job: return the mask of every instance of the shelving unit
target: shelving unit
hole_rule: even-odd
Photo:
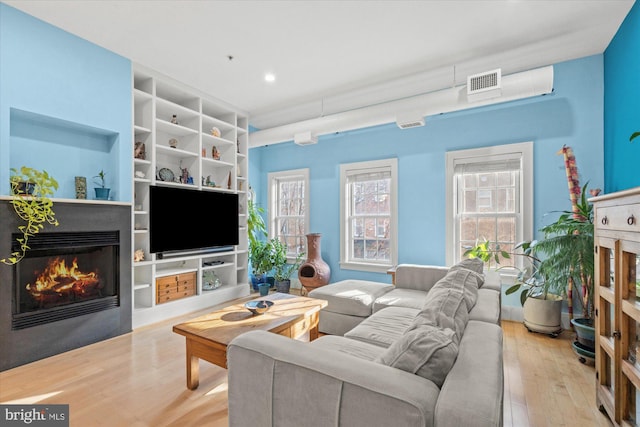
[[[248,176],[248,118],[246,114],[224,103],[207,96],[178,82],[141,67],[134,67],[133,83],[134,141],[145,145],[145,158],[133,158],[133,181],[134,207],[132,215],[133,230],[133,250],[143,250],[144,260],[133,263],[133,299],[134,303],[133,328],[248,295],[247,204]],[[239,194],[239,244],[230,251],[211,254],[181,256],[161,260],[149,251],[149,189],[151,184]],[[158,279],[162,283],[169,281],[168,277],[196,273],[195,292],[158,304]],[[220,281],[220,287],[212,290],[203,289],[203,273],[213,270]],[[218,157],[214,159],[214,147]]]
[[[596,400],[601,410],[606,411],[615,426],[636,426],[640,424],[640,187],[633,189],[597,197],[592,199],[594,206],[595,270],[595,330],[596,352]]]

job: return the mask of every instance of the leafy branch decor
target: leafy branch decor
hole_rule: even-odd
[[[23,166],[18,170],[12,167],[10,181],[12,197],[11,203],[18,218],[26,223],[18,226],[18,230],[22,233],[22,237],[17,239],[19,249],[6,258],[0,259],[0,262],[9,265],[14,265],[23,259],[29,247],[28,245],[29,239],[41,231],[46,223],[55,226],[59,225],[53,210],[53,201],[49,198],[58,188],[58,182],[44,170],[42,171]]]

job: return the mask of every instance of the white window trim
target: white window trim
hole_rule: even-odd
[[[398,185],[397,158],[391,158],[389,159],[343,164],[340,165],[340,267],[343,269],[385,273],[390,268],[397,264],[398,242]],[[390,258],[389,263],[368,263],[347,261],[348,246],[347,241],[349,237],[347,233],[348,228],[347,221],[346,208],[349,202],[347,199],[348,195],[346,191],[347,177],[348,172],[361,169],[363,170],[382,167],[391,169],[391,199],[390,203],[391,215]]]
[[[268,173],[268,190],[268,235],[269,239],[275,237],[275,213],[277,212],[276,199],[274,195],[277,190],[277,184],[278,180],[290,178],[296,178],[301,177],[304,182],[304,201],[305,205],[304,224],[304,231],[305,235],[309,233],[310,196],[309,175],[309,171],[308,167],[303,169],[289,170]],[[288,257],[288,261],[294,262],[296,258]]]
[[[526,142],[447,152],[446,158],[446,265],[453,265],[455,254],[455,228],[454,205],[455,201],[454,184],[455,160],[483,157],[513,155],[522,155],[522,173],[520,181],[522,228],[521,240],[531,240],[533,236],[533,192],[534,188],[533,179],[533,141]]]

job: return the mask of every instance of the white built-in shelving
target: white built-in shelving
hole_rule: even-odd
[[[133,77],[133,136],[136,143],[144,144],[146,157],[133,159],[134,208],[132,213],[133,233],[133,251],[140,250],[144,253],[144,261],[133,262],[133,327],[137,327],[248,295],[247,197],[248,181],[248,116],[235,108],[174,80],[136,65]],[[229,251],[210,254],[173,257],[169,259],[160,259],[149,251],[149,189],[151,185],[159,185],[239,194],[239,244]],[[156,278],[196,271],[197,287],[195,295],[167,303],[156,304]],[[221,286],[213,290],[203,289],[203,274],[212,270],[220,280]],[[159,174],[161,169],[170,170],[175,178],[171,182],[167,178],[167,173]],[[185,173],[189,179],[181,179]]]

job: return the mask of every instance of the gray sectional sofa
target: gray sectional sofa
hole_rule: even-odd
[[[398,265],[396,272],[396,286],[364,281],[345,281],[315,289],[309,296],[328,300],[329,304],[320,314],[320,330],[330,334],[308,343],[261,331],[246,333],[233,340],[228,347],[229,426],[313,427],[336,426],[502,426],[503,386],[502,331],[500,327],[500,285],[484,283],[481,262],[467,259],[452,268],[409,265]]]

